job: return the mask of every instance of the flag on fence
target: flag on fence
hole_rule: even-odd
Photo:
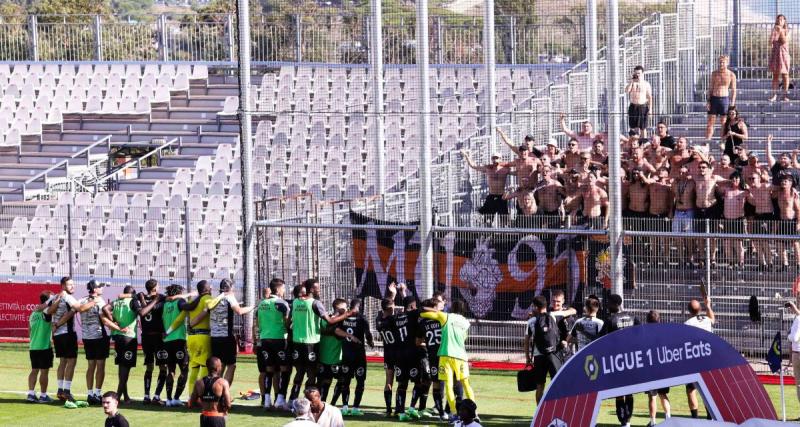
[[[782,346],[782,341],[781,332],[777,331],[775,336],[771,344],[766,357],[766,360],[769,365],[771,372],[775,373],[781,370]]]
[[[577,235],[555,233],[515,234],[443,233],[434,238],[434,286],[451,298],[462,300],[466,303],[473,317],[494,320],[527,319],[533,299],[536,295],[556,289],[564,290],[568,305],[581,306],[587,281],[587,253],[583,240]],[[421,273],[420,258],[420,238],[417,231],[367,228],[353,231],[353,259],[358,296],[381,298],[388,284],[394,281],[406,283],[412,293],[416,294],[416,283]],[[351,211],[349,220],[353,224],[392,226],[401,226],[418,224],[380,221]]]

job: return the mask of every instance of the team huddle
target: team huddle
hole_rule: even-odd
[[[286,283],[274,278],[264,290],[263,300],[253,307],[242,307],[236,299],[231,280],[221,279],[216,297],[207,281],[198,281],[195,292],[188,292],[179,285],[169,285],[163,295],[155,279],[145,282],[145,292],[138,292],[130,285],[113,301],[103,299],[104,284],[91,280],[87,285],[88,297],[77,300],[73,280],[64,276],[59,293],[43,292],[29,320],[31,369],[27,402],[53,402],[47,393],[49,370],[57,357],[58,398],[68,407],[79,405],[71,391],[78,350],[78,336],[74,317],[78,314],[87,367],[87,405],[105,404],[109,394],[124,405],[132,400],[127,385],[131,369],[136,367],[140,341],[145,367],[143,403],[175,407],[185,406],[181,396],[189,383],[192,397],[185,404],[202,407],[201,426],[223,426],[231,405],[230,390],[236,370],[238,345],[234,331],[234,316],[254,312],[253,332],[262,408],[278,410],[297,410],[293,403],[303,399],[317,425],[343,426],[342,416],[360,416],[367,372],[366,346],[374,345],[369,323],[361,313],[361,300],[334,299],[329,312],[320,300],[320,283],[312,278],[293,288],[291,301],[286,301]],[[463,406],[467,415],[475,412],[465,347],[469,321],[463,317],[464,304],[454,301],[449,312],[444,313],[445,300],[441,292],[422,302],[419,310],[416,297],[406,294],[406,286],[391,284],[376,320],[384,347],[386,382],[384,392],[387,416],[396,416],[402,421],[429,415],[456,422]],[[115,352],[114,363],[119,367],[116,393],[102,393],[106,363],[113,341]],[[435,413],[427,409],[428,392],[432,390]],[[405,404],[409,383],[413,384],[410,406]],[[465,395],[468,405],[456,404],[456,395]],[[152,396],[152,379],[157,366],[158,372]],[[351,407],[350,390],[355,378],[355,390]],[[37,378],[41,387],[38,398],[35,392]],[[402,307],[395,307],[395,299],[402,301]],[[341,398],[342,409],[335,408]]]

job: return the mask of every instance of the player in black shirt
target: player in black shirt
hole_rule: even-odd
[[[385,377],[384,397],[386,408],[386,417],[392,416],[392,392],[395,374],[395,364],[396,346],[397,348],[395,333],[393,329],[393,317],[395,309],[393,298],[384,298],[381,302],[381,310],[376,319],[376,328],[380,335],[383,346]]]
[[[146,370],[144,376],[144,395],[143,404],[151,403],[150,393],[154,364],[158,364],[159,370],[156,389],[152,400],[153,404],[161,404],[160,394],[165,384],[168,371],[167,363],[168,355],[164,347],[163,338],[165,331],[162,316],[165,297],[159,293],[159,285],[156,279],[150,279],[145,282],[146,293],[138,293],[135,300],[139,308],[139,313],[141,324],[141,342]],[[149,306],[153,300],[157,300],[155,305]]]
[[[107,417],[104,424],[105,427],[129,427],[128,421],[118,411],[119,399],[117,393],[108,390],[102,397],[102,406]]]
[[[426,411],[428,391],[433,387],[434,406],[440,418],[444,417],[443,396],[441,383],[438,379],[438,351],[441,344],[441,324],[437,321],[418,317],[417,322],[417,341],[421,367],[422,373],[422,380],[417,384],[412,392],[412,408],[419,398],[419,411]],[[434,308],[438,311],[444,310],[444,301],[439,295],[422,302],[423,307]]]
[[[420,382],[421,376],[420,356],[417,344],[419,311],[417,309],[415,296],[403,296],[403,311],[394,313],[392,328],[395,333],[397,342],[395,358],[395,377],[397,384],[395,403],[395,413],[399,418],[401,422],[411,418],[419,418],[418,412],[410,408],[406,411],[406,397],[409,380],[416,385]],[[401,292],[406,289],[401,288]]]
[[[355,337],[357,342],[346,337],[342,344],[342,362],[340,374],[331,402],[335,406],[340,394],[343,402],[342,411],[343,415],[360,416],[365,414],[359,409],[365,388],[365,384],[367,369],[365,345],[374,346],[373,337],[368,322],[360,313],[362,301],[357,298],[351,301],[349,309],[359,311],[359,314],[347,318],[337,325],[337,335],[346,334]],[[353,408],[349,410],[350,384],[354,376],[356,380],[356,384]]]
[[[612,294],[608,296],[607,305],[609,313],[601,330],[601,335],[609,334],[622,329],[640,324],[640,320],[632,315],[623,311],[622,306],[623,300],[621,296],[617,294]],[[616,398],[616,412],[618,419],[622,426],[628,426],[632,416],[634,403],[633,395],[620,396]]]

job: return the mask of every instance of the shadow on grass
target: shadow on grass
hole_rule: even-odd
[[[230,414],[236,417],[245,416],[279,420],[283,423],[287,423],[292,420],[291,412],[266,410],[254,405],[244,405],[235,401]],[[129,403],[120,403],[119,411],[126,413],[134,411],[170,414],[195,414],[199,417],[200,413],[199,409],[184,407],[180,408],[168,407],[150,404],[144,404],[139,401],[133,401]],[[530,419],[518,417],[488,414],[482,414],[481,421],[484,426],[525,426],[530,424]],[[375,422],[391,422],[392,418],[387,418],[383,413],[384,408],[366,406],[361,409],[365,411],[365,416],[357,417],[346,417],[344,421]],[[56,408],[63,406],[63,402],[58,401],[48,404],[38,404],[27,403],[22,397],[18,399],[8,398],[0,398],[0,405],[10,404],[33,410],[43,407]],[[408,425],[430,425],[434,424],[447,425],[446,421],[441,421],[437,418],[424,418],[419,420],[398,423]],[[102,412],[102,407],[97,404],[88,408],[75,409],[75,411],[95,411]]]

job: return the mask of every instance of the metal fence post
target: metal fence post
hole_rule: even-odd
[[[296,62],[302,62],[302,19],[300,14],[295,14],[295,24],[296,38],[295,42],[296,44],[295,49],[296,51],[295,56]]]
[[[711,295],[711,260],[712,256],[711,239],[706,237],[705,242],[705,256],[706,260],[705,265],[705,271],[706,293],[709,299]],[[708,236],[710,233],[710,220],[706,218],[705,221],[705,232]]]
[[[37,19],[36,15],[29,15],[28,25],[29,39],[29,50],[30,58],[34,61],[39,61],[38,34],[38,26]]]
[[[191,291],[192,276],[191,251],[191,243],[192,243],[190,231],[190,219],[188,207],[188,202],[184,200],[184,232],[185,246],[186,268],[186,287],[187,291]]]
[[[103,56],[102,52],[103,48],[102,41],[102,34],[101,19],[100,15],[95,15],[94,20],[94,24],[95,46],[96,50],[95,53],[95,58],[98,62],[103,60]]]
[[[160,43],[161,52],[161,60],[166,62],[168,60],[169,56],[167,42],[168,37],[167,34],[167,29],[166,16],[162,14],[159,18]]]
[[[226,25],[227,39],[227,46],[229,57],[229,62],[235,62],[234,30],[233,15],[229,14],[227,17]]]
[[[437,61],[439,65],[444,64],[444,44],[442,39],[444,34],[443,32],[442,17],[438,16],[436,20],[437,44]]]
[[[71,216],[72,205],[71,203],[67,205],[67,238],[68,254],[69,262],[68,266],[69,270],[69,275],[70,277],[74,276],[73,269],[73,265],[74,257],[72,237]]]
[[[511,64],[517,65],[517,46],[516,23],[516,16],[510,16],[509,29],[510,33],[511,55]]]
[[[620,152],[620,144],[609,144],[609,205],[610,213],[608,222],[609,250],[611,258],[611,285],[613,293],[622,294],[623,288],[624,267],[622,262],[623,250],[623,244],[621,212],[622,205],[621,201]],[[619,27],[619,7],[618,0],[610,0],[607,5],[607,85],[607,99],[608,135],[619,135],[621,109],[619,92],[620,88]]]
[[[740,30],[741,26],[741,7],[740,0],[733,0],[733,21],[732,44],[731,67],[737,67],[740,65],[741,53],[741,34]]]

